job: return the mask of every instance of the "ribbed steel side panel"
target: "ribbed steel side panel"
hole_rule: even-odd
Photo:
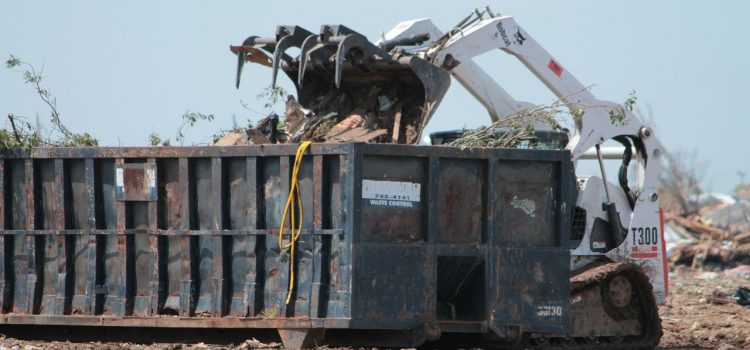
[[[305,230],[298,246],[296,297],[290,305],[284,304],[288,282],[288,251],[279,251],[277,241],[281,215],[289,189],[290,163],[293,159],[294,147],[276,147],[235,147],[38,149],[29,154],[10,155],[0,161],[2,221],[2,311],[12,319],[20,315],[124,317],[164,317],[178,315],[184,317],[246,318],[263,317],[348,318],[347,307],[333,307],[329,294],[348,288],[341,285],[348,277],[331,279],[327,271],[340,270],[338,255],[349,251],[341,246],[348,242],[342,226],[343,194],[340,183],[351,147],[315,147],[314,155],[305,160],[299,175],[305,211],[303,221]],[[118,172],[123,172],[124,183],[118,183]],[[149,187],[149,175],[155,176],[153,186]]]

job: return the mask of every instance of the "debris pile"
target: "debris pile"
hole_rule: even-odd
[[[346,93],[333,93],[318,102],[313,109],[302,108],[293,95],[287,95],[285,111],[283,120],[274,113],[258,122],[256,127],[247,129],[244,135],[237,132],[228,132],[213,144],[223,146],[253,144],[296,143],[307,140],[330,143],[355,142],[398,143],[412,144],[418,141],[418,130],[421,124],[419,119],[421,111],[405,109],[394,93],[390,94],[380,94],[379,88],[373,87],[365,97],[369,103],[355,103],[349,101]]]
[[[405,90],[396,88],[386,92],[377,85],[366,89],[340,91],[333,89],[313,101],[312,108],[305,108],[291,95],[287,94],[283,119],[274,113],[263,119],[255,127],[246,129],[245,134],[238,132],[227,132],[213,144],[221,146],[257,144],[294,143],[309,140],[320,143],[366,142],[404,144],[416,144],[425,122],[422,108],[413,108],[415,97],[409,94],[399,95]],[[559,139],[559,135],[567,135],[567,131],[557,123],[556,114],[560,113],[557,105],[531,107],[497,121],[489,126],[471,130],[466,130],[446,145],[461,147],[526,148],[564,148],[568,138]],[[550,141],[555,145],[542,145],[542,140],[549,139],[546,134],[554,134]],[[352,91],[359,92],[352,95]]]
[[[670,262],[674,265],[686,265],[692,268],[720,269],[733,276],[750,276],[750,213],[750,201],[741,199],[730,203],[725,202],[708,206],[702,209],[700,213],[686,217],[667,213],[665,217],[665,238]]]

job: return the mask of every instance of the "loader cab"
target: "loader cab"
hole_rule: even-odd
[[[568,133],[564,129],[560,131],[548,130],[539,130],[535,131],[535,135],[520,142],[515,148],[520,149],[528,149],[549,150],[564,149],[569,141]],[[465,130],[451,130],[449,131],[441,131],[430,133],[430,140],[432,145],[448,145],[453,141],[462,137]],[[495,132],[496,137],[501,137],[507,132],[503,128]]]

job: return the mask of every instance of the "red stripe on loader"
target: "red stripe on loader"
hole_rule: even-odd
[[[668,294],[669,286],[667,261],[666,246],[664,238],[664,212],[663,208],[659,208],[660,220],[661,233],[662,253],[663,275],[664,280],[665,296]]]

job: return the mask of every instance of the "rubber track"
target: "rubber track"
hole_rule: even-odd
[[[530,340],[529,349],[559,350],[581,350],[652,349],[657,346],[663,334],[659,315],[652,288],[647,276],[642,272],[638,265],[631,263],[606,263],[581,272],[571,278],[571,297],[587,289],[596,287],[603,281],[617,274],[626,275],[637,288],[636,292],[641,306],[647,308],[641,310],[640,321],[644,332],[637,336],[611,337],[598,337],[594,339],[584,338],[574,338],[562,339],[550,338],[542,344],[534,339]]]

